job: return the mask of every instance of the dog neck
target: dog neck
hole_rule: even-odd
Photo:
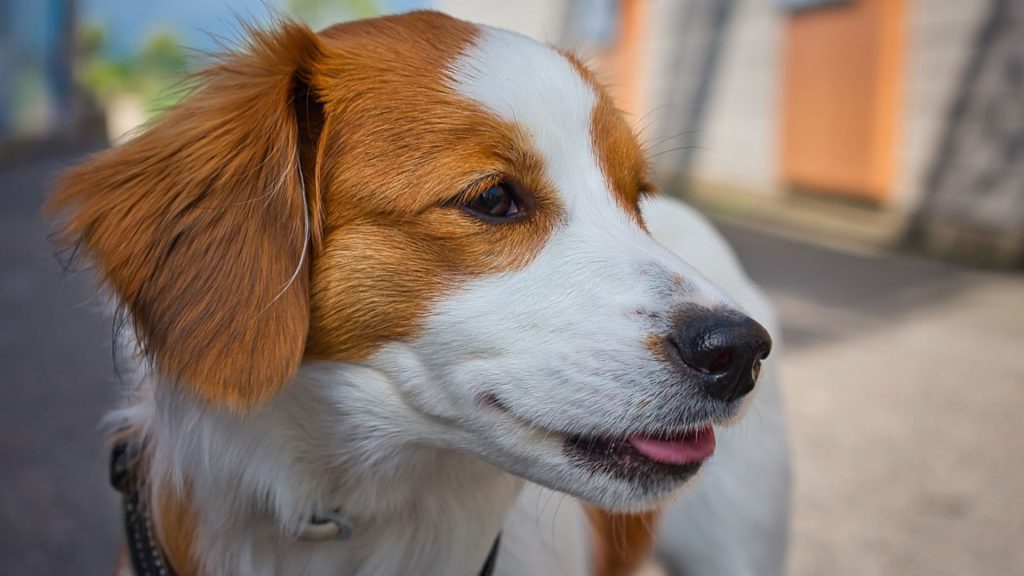
[[[115,426],[134,430],[144,438],[149,492],[157,528],[169,558],[179,572],[269,574],[473,574],[481,567],[510,507],[522,485],[522,481],[462,452],[423,443],[423,437],[410,432],[410,410],[380,372],[351,364],[325,363],[304,369],[279,395],[262,407],[244,415],[204,406],[172,385],[143,385],[133,404],[113,416]],[[314,515],[338,511],[353,524],[353,537],[344,541],[307,542],[298,537]]]

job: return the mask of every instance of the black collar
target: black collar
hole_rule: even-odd
[[[110,481],[112,486],[122,494],[122,506],[124,527],[130,561],[135,576],[175,576],[174,570],[166,560],[156,536],[149,508],[145,499],[140,496],[139,483],[135,471],[138,455],[127,443],[118,443],[112,449],[110,463]]]
[[[110,483],[122,496],[123,519],[128,548],[128,553],[135,576],[176,576],[175,572],[166,559],[156,536],[150,512],[145,500],[140,496],[139,481],[135,473],[135,466],[139,456],[125,442],[114,445],[111,453],[110,468]],[[500,532],[492,546],[478,576],[492,576],[500,544]]]

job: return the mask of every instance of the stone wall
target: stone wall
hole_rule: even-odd
[[[701,0],[651,0],[649,9],[652,28],[647,48],[649,75],[645,114],[640,122],[660,173],[667,180],[703,181],[759,193],[773,193],[777,179],[779,83],[781,78],[781,34],[784,14],[773,0],[722,0],[714,3]]]
[[[966,60],[954,84],[955,88],[940,117],[941,121],[927,140],[935,144],[929,158],[923,161],[917,181],[921,185],[919,199],[915,202],[908,240],[932,252],[997,265],[1024,265],[1024,0],[995,0],[985,3],[981,25],[969,39]]]

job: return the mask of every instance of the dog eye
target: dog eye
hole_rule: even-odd
[[[471,200],[467,206],[468,211],[477,216],[490,221],[498,221],[511,218],[521,213],[520,204],[513,186],[505,182],[501,182],[488,188]]]

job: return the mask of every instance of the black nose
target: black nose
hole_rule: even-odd
[[[733,401],[752,391],[763,361],[770,353],[772,341],[767,331],[758,323],[746,316],[735,312],[720,313],[706,312],[699,314],[685,314],[669,339],[683,363],[701,375],[707,393],[714,398],[726,401]]]

